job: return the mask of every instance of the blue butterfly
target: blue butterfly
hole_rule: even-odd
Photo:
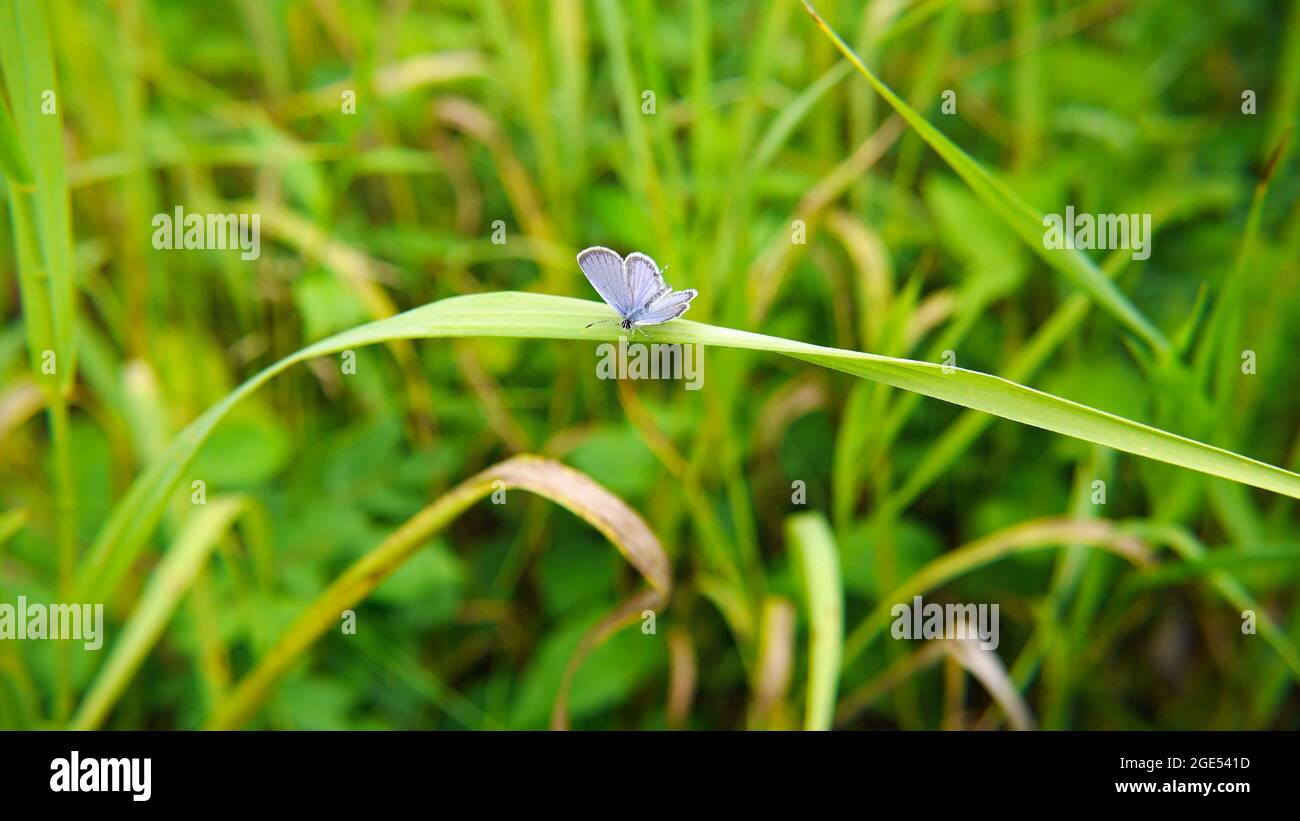
[[[632,330],[637,327],[665,323],[682,315],[699,292],[694,289],[675,291],[665,283],[662,273],[653,259],[639,252],[632,253],[625,259],[610,249],[598,246],[585,249],[577,255],[577,261],[589,281],[599,294],[620,316],[619,325],[624,330]]]

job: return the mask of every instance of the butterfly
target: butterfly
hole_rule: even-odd
[[[665,283],[662,272],[652,258],[638,252],[630,253],[626,259],[608,248],[597,246],[585,249],[577,255],[577,261],[589,281],[602,298],[620,315],[619,325],[624,330],[632,330],[637,327],[664,323],[676,318],[685,312],[698,293],[695,289],[675,291]]]

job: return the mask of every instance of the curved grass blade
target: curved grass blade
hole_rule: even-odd
[[[941,640],[945,652],[982,684],[993,700],[1008,717],[1013,729],[1020,730],[1031,730],[1035,728],[1034,718],[996,653],[979,648],[979,640],[969,639]]]
[[[498,292],[453,297],[331,336],[276,362],[246,381],[194,421],[174,439],[160,459],[139,476],[111,514],[82,565],[77,588],[82,600],[104,600],[141,549],[156,525],[168,497],[215,426],[237,402],[291,365],[315,357],[398,338],[501,337],[617,341],[618,331],[608,326],[583,327],[594,320],[608,319],[611,311],[602,303],[542,294]],[[647,329],[647,336],[654,342],[693,343],[778,353],[1054,432],[1300,499],[1300,475],[1218,448],[1057,397],[987,374],[955,368],[946,374],[941,365],[822,346],[683,320]]]
[[[1107,521],[1087,519],[1045,519],[1019,524],[977,540],[935,559],[880,599],[876,607],[849,635],[844,646],[844,666],[851,664],[890,623],[893,605],[930,591],[970,571],[1020,552],[1042,549],[1061,544],[1078,544],[1108,550],[1136,565],[1144,566],[1150,563],[1149,551],[1141,541]]]
[[[627,621],[630,612],[664,604],[671,594],[671,570],[667,554],[643,520],[620,499],[582,473],[556,462],[533,456],[518,456],[489,468],[468,479],[416,514],[320,593],[210,718],[208,729],[232,729],[241,726],[256,713],[282,677],[315,641],[336,624],[340,613],[361,601],[439,532],[471,506],[500,487],[524,489],[558,503],[592,525],[608,539],[651,586],[621,606],[586,635],[568,665],[552,719],[564,719],[568,685],[585,655]]]
[[[622,603],[600,619],[597,623],[583,635],[565,667],[552,709],[550,724],[552,730],[569,730],[568,710],[569,693],[574,679],[582,664],[593,651],[620,630],[640,620],[644,611],[652,611],[666,603],[666,599],[656,590],[647,590]]]

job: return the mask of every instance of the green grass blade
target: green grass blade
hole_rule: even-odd
[[[848,75],[850,66],[846,63],[839,63],[827,71],[815,82],[803,90],[784,107],[770,125],[755,149],[747,168],[746,180],[766,168],[816,103]]]
[[[498,292],[461,296],[439,301],[329,337],[273,364],[246,381],[194,421],[172,442],[162,458],[137,478],[126,496],[115,508],[95,542],[78,578],[78,593],[92,600],[106,595],[139,552],[160,517],[167,497],[217,423],[238,401],[290,366],[308,359],[389,340],[446,337],[504,337],[599,341],[617,341],[618,330],[608,325],[586,328],[587,324],[613,315],[602,303],[542,294]],[[1300,475],[1240,455],[1020,385],[992,375],[956,368],[947,373],[937,364],[832,348],[683,320],[648,329],[651,340],[663,343],[690,343],[778,353],[1075,438],[1300,499]]]
[[[836,696],[843,642],[843,589],[840,577],[838,552],[828,523],[820,513],[806,513],[789,517],[786,521],[786,538],[792,549],[804,590],[805,605],[808,611],[810,627],[810,653],[806,711],[804,728],[810,730],[830,730],[835,713]]]
[[[71,721],[71,729],[98,729],[149,651],[159,639],[184,594],[188,591],[198,572],[220,538],[229,528],[244,507],[244,499],[232,497],[213,499],[186,522],[172,548],[151,575],[107,661],[101,670]]]
[[[1170,562],[1137,578],[1134,583],[1146,587],[1166,586],[1182,584],[1220,570],[1255,569],[1259,566],[1278,565],[1277,572],[1273,579],[1285,578],[1300,569],[1300,546],[1288,545],[1276,547],[1251,547],[1247,549],[1224,549],[1193,556],[1180,562]]]
[[[59,383],[65,391],[74,383],[76,347],[72,344],[74,319],[71,218],[63,155],[62,100],[59,96],[45,3],[12,2],[0,17],[0,63],[3,67],[18,138],[32,164],[31,168],[38,232],[46,273],[49,278],[50,304]]]
[[[23,189],[29,189],[33,184],[32,171],[20,144],[7,107],[0,102],[0,173],[9,178],[11,184]]]
[[[53,500],[56,516],[56,539],[60,595],[66,596],[71,590],[78,551],[76,528],[76,487],[73,478],[70,425],[67,398],[75,383],[76,361],[71,211],[64,164],[62,110],[45,3],[12,1],[0,9],[0,63],[13,112],[14,135],[30,163],[32,187],[10,184],[18,259],[20,263],[25,316],[36,325],[29,337],[29,354],[33,361],[52,352],[54,369],[45,382],[54,479]],[[56,657],[55,716],[65,720],[72,706],[70,645],[60,645]],[[40,336],[48,334],[47,347],[37,347]]]
[[[1016,195],[1002,182],[932,125],[865,66],[857,55],[821,17],[807,0],[802,0],[807,11],[845,57],[886,101],[890,104],[993,211],[1037,254],[1050,266],[1067,277],[1091,296],[1106,310],[1154,349],[1163,352],[1169,347],[1166,338],[1097,267],[1089,257],[1075,249],[1053,250],[1043,246],[1044,231],[1043,216]]]

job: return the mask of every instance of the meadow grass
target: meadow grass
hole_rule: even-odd
[[[1291,136],[1300,106],[1300,10],[1281,5],[1088,2],[551,2],[103,4],[8,3],[1,32],[0,170],[6,179],[0,309],[0,603],[17,596],[106,603],[109,638],[101,654],[68,642],[0,642],[0,727],[944,727],[1297,727],[1300,417],[1297,413],[1300,220]],[[648,330],[651,341],[707,345],[705,387],[594,379],[593,343],[616,340],[573,258],[592,244],[649,252],[676,287],[701,290],[687,319]],[[889,641],[890,607],[921,593],[949,601],[1002,603],[1003,637],[995,657],[958,642]],[[179,205],[191,212],[260,215],[262,256],[153,248],[151,218]],[[1152,257],[1043,246],[1043,217],[1065,209],[1151,215]]]

